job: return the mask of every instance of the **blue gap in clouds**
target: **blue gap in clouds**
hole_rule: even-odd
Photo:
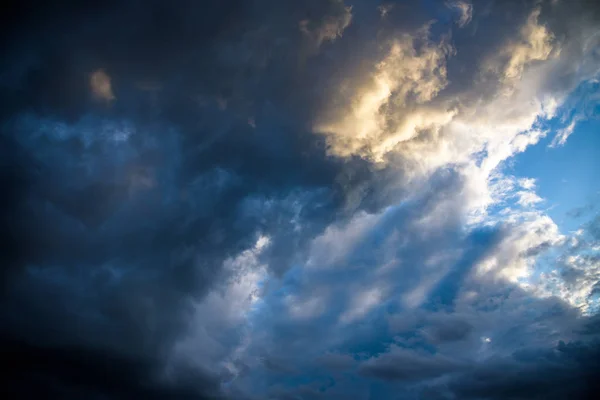
[[[535,178],[537,182],[537,194],[546,200],[543,205],[549,215],[563,232],[574,231],[585,221],[568,216],[568,212],[577,207],[581,207],[597,201],[600,195],[600,119],[579,122],[564,146],[552,148],[548,146],[551,142],[558,127],[557,121],[550,121],[550,127],[553,132],[536,145],[529,148],[523,153],[516,156],[512,168],[512,173],[519,178]]]

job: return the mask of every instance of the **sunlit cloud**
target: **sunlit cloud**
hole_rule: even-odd
[[[110,76],[102,69],[94,71],[90,76],[90,85],[93,95],[98,99],[103,100],[109,102],[116,99],[113,92]]]
[[[428,109],[427,105],[447,83],[446,79],[445,58],[451,51],[451,47],[446,43],[431,43],[428,38],[428,29],[426,25],[417,36],[406,35],[392,40],[384,57],[376,63],[368,76],[359,78],[355,82],[351,82],[332,97],[332,104],[340,104],[329,110],[325,110],[325,114],[315,126],[315,130],[327,135],[331,152],[336,155],[345,157],[355,154],[377,161],[382,161],[385,154],[392,150],[398,143],[412,139],[420,129],[424,129],[449,120],[453,112],[442,112]],[[417,50],[414,45],[417,40],[424,41],[424,45]],[[413,99],[417,105],[411,105]]]
[[[459,1],[450,1],[446,3],[447,7],[457,10],[459,14],[459,17],[457,21],[458,26],[462,28],[468,24],[472,20],[473,12],[473,5],[465,0]]]
[[[65,24],[24,25],[31,35],[14,34],[15,44],[4,54],[12,66],[0,69],[0,78],[21,77],[0,94],[7,105],[1,117],[4,202],[0,219],[6,226],[3,279],[9,288],[0,305],[7,338],[18,341],[16,382],[34,382],[52,397],[74,392],[77,397],[267,399],[503,399],[507,393],[519,398],[581,398],[597,366],[600,301],[600,220],[596,212],[593,149],[598,99],[600,10],[581,0],[500,2],[473,0],[382,2],[332,0],[293,2],[267,0],[240,5],[217,2],[160,8],[128,2],[89,17],[74,11],[63,16]],[[33,378],[29,371],[41,356],[46,366]],[[114,360],[110,372],[97,376],[107,358]],[[99,61],[108,66],[88,74]],[[11,384],[20,394],[29,389]]]

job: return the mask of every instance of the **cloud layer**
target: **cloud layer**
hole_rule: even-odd
[[[597,389],[600,274],[600,223],[592,207],[577,232],[563,232],[550,215],[532,177],[516,177],[506,168],[513,159],[547,137],[553,147],[566,144],[578,123],[596,115],[599,66],[599,9],[587,1],[414,1],[375,3],[361,0],[184,2],[125,1],[51,7],[31,3],[15,9],[2,26],[0,82],[2,270],[1,343],[9,371],[1,383],[12,398],[53,397],[59,398],[362,399],[474,399],[585,398]]]

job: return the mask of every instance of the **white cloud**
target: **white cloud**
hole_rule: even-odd
[[[301,299],[293,295],[286,296],[286,301],[290,315],[295,319],[308,319],[318,317],[326,310],[327,302],[327,297],[312,292],[307,298]]]
[[[565,145],[568,138],[572,135],[577,124],[579,119],[576,116],[565,128],[559,129],[552,141],[549,147],[559,147]]]
[[[189,330],[186,336],[176,343],[173,350],[172,362],[176,364],[181,362],[196,364],[198,368],[217,374],[223,368],[233,371],[236,359],[242,357],[245,349],[249,346],[250,336],[247,335],[235,341],[239,344],[231,348],[231,340],[232,328],[243,331],[248,322],[248,316],[260,298],[261,290],[261,284],[267,277],[266,266],[260,263],[259,256],[266,249],[270,242],[268,237],[260,236],[253,247],[243,251],[236,256],[225,260],[223,267],[224,271],[227,275],[227,279],[221,287],[216,287],[199,302],[192,302],[194,310]]]
[[[375,225],[380,220],[380,215],[376,215],[364,213],[358,213],[351,221],[347,222],[340,226],[334,225],[327,227],[323,233],[311,241],[310,249],[310,256],[306,265],[310,268],[327,268],[335,266],[340,262],[344,260],[344,258]]]
[[[521,191],[517,193],[518,199],[517,203],[522,206],[526,207],[531,206],[533,206],[544,201],[544,200],[535,193],[531,191]]]
[[[518,182],[520,186],[524,189],[528,190],[532,190],[535,189],[536,181],[535,179],[531,178],[520,178]]]
[[[560,234],[558,227],[551,218],[536,211],[529,211],[525,212],[517,212],[503,217],[507,225],[505,235],[492,254],[479,264],[475,273],[480,276],[489,275],[516,283],[521,279],[529,277],[538,254],[545,249],[561,244],[564,240],[564,236]]]
[[[382,288],[377,287],[364,290],[352,296],[348,309],[340,316],[340,322],[344,324],[352,322],[359,318],[363,317],[381,301],[384,294]]]
[[[557,296],[585,314],[589,314],[598,310],[595,297],[600,287],[600,247],[597,240],[584,229],[579,229],[571,234],[564,242],[564,246],[560,249],[561,253],[555,261],[550,265],[551,269],[541,272],[532,289],[537,296]]]

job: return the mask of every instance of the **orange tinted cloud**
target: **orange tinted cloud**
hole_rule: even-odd
[[[109,75],[102,69],[99,69],[91,74],[90,79],[90,86],[93,93],[96,98],[101,99],[107,101],[111,101],[115,99],[114,94],[112,90],[111,79]]]

